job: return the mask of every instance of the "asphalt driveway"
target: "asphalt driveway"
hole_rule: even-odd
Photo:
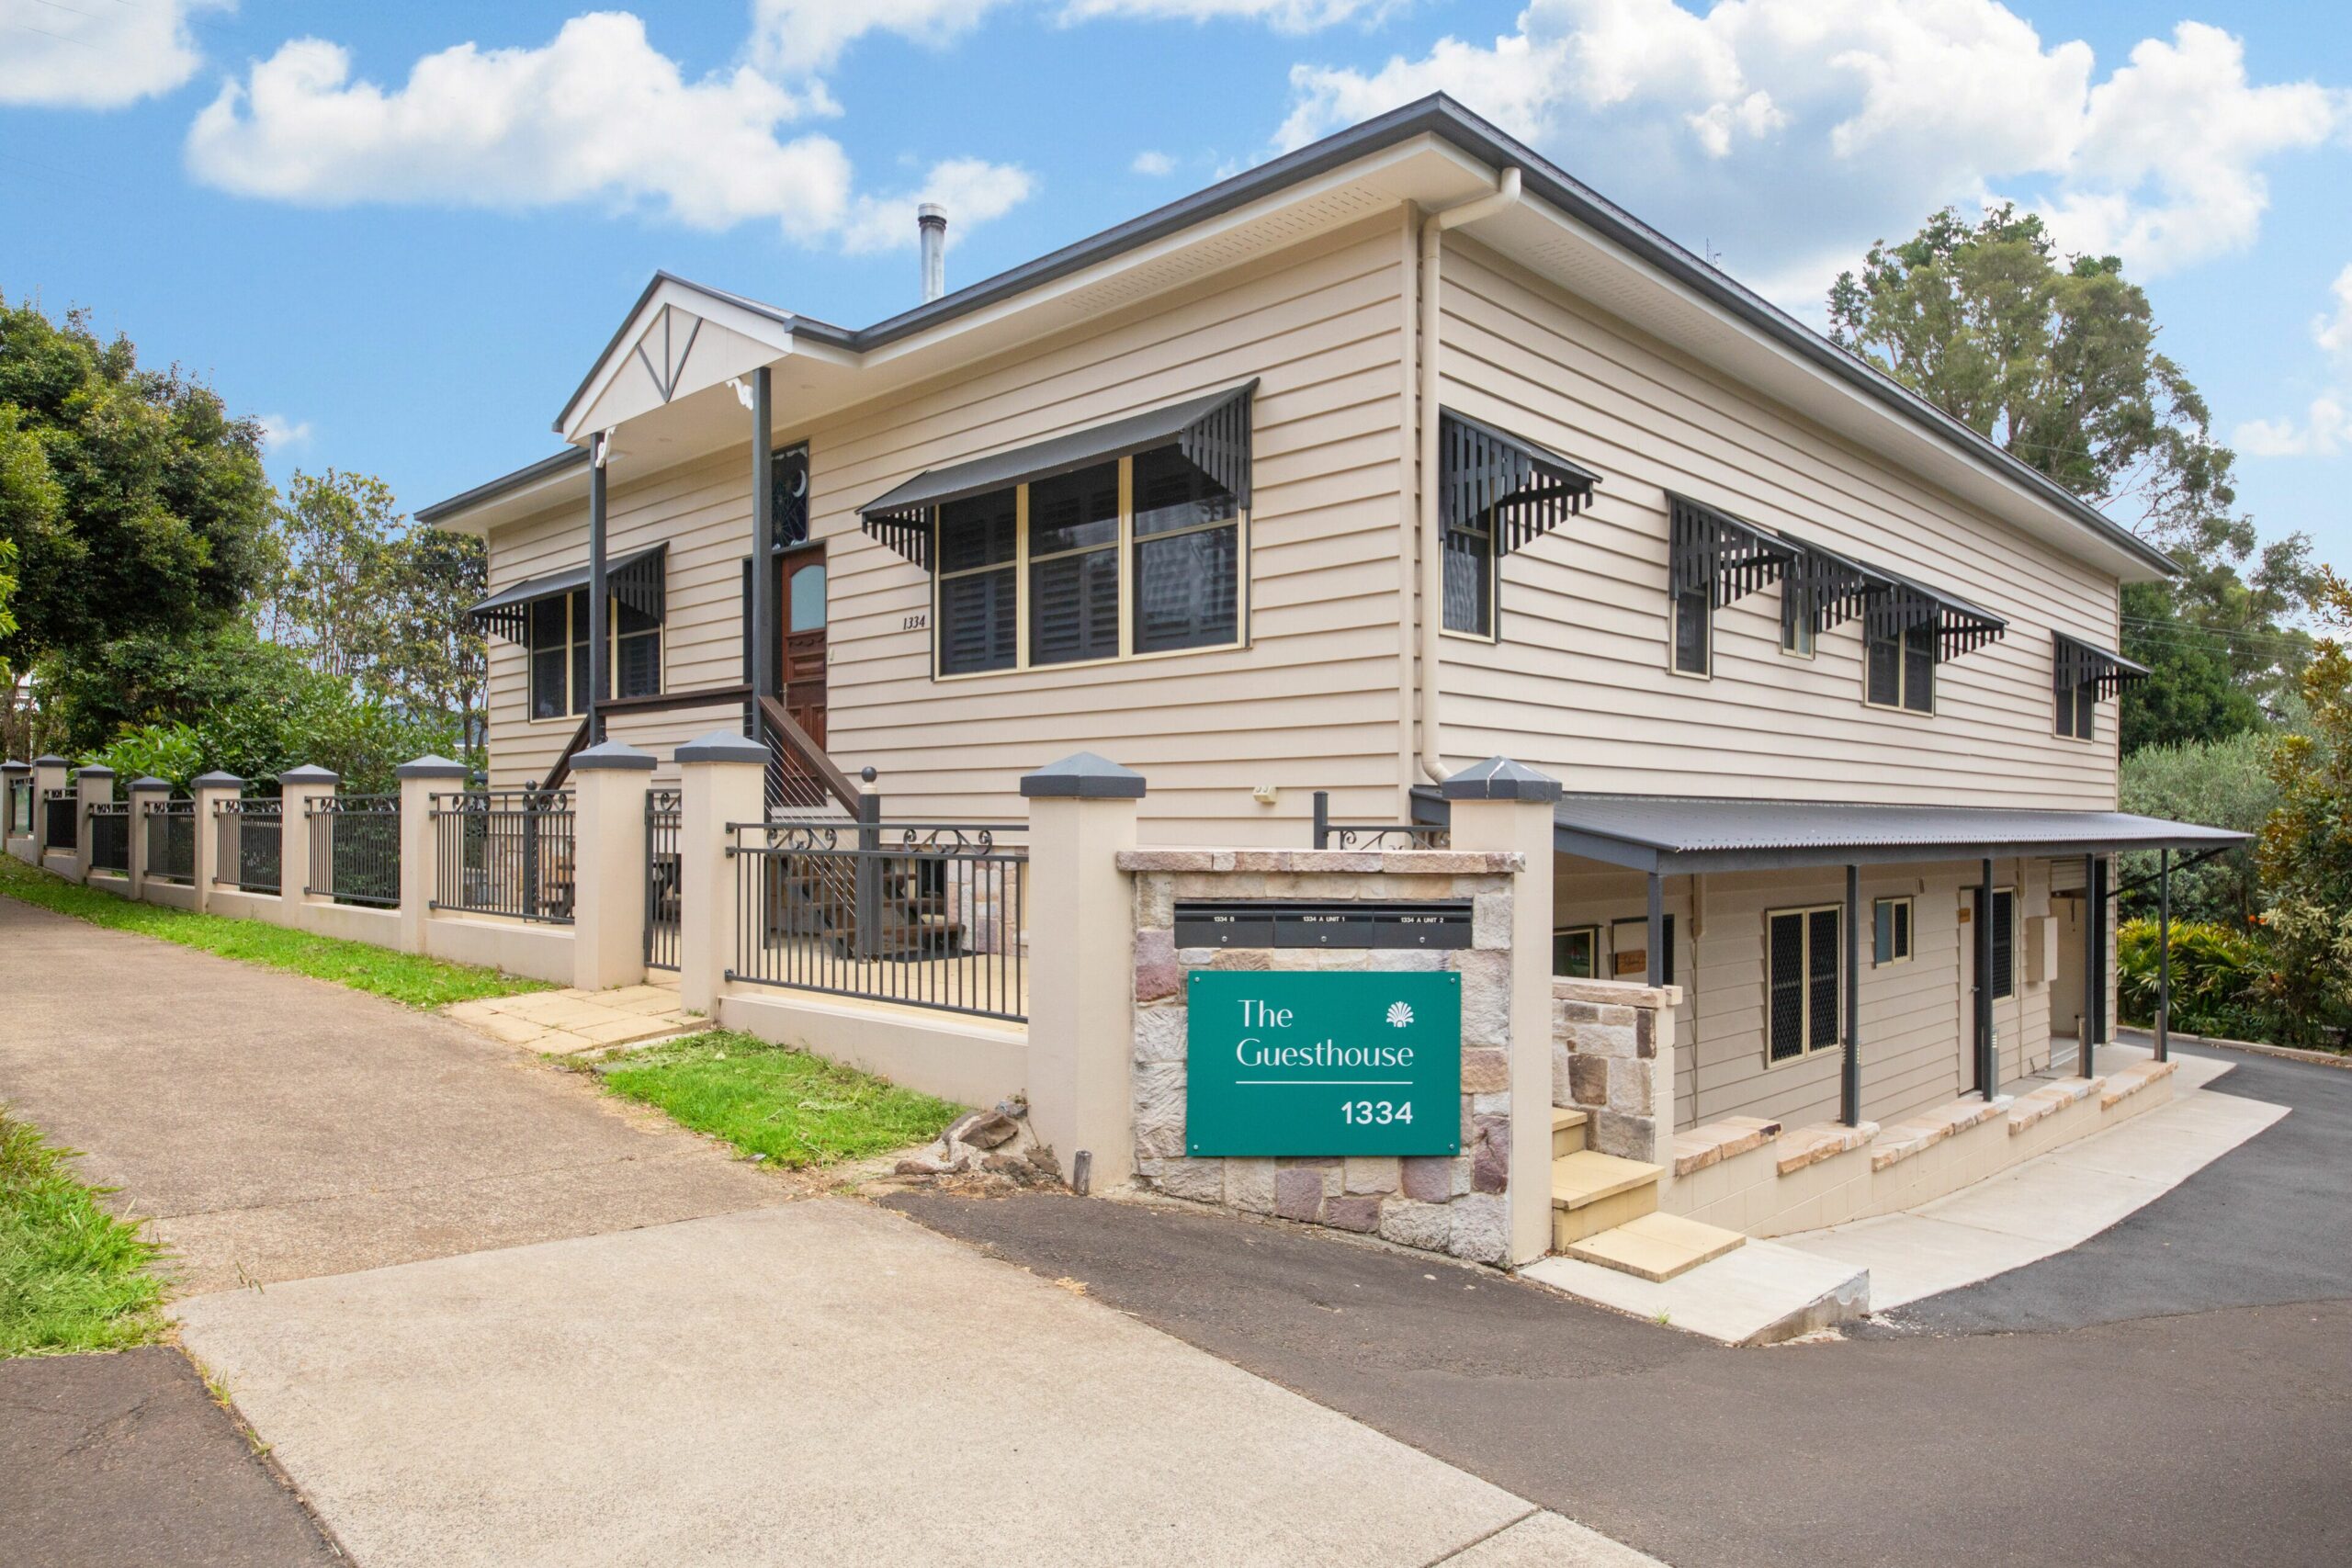
[[[2352,1153],[2342,1098],[2352,1074],[2264,1059],[2234,1089],[2296,1107],[2285,1119],[2092,1244],[1973,1288],[1915,1303],[1896,1331],[1838,1343],[1739,1352],[1584,1307],[1535,1287],[1273,1225],[1064,1197],[973,1201],[923,1194],[893,1201],[909,1214],[1048,1277],[1082,1280],[1096,1297],[1550,1508],[1685,1568],[1702,1565],[1925,1562],[2341,1564],[2352,1558],[2352,1262],[2340,1190]]]

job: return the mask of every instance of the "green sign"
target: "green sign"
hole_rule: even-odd
[[[1461,988],[1458,973],[1195,971],[1188,978],[1187,1149],[1194,1156],[1453,1155],[1460,1151]]]

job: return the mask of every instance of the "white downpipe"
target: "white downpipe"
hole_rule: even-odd
[[[1497,190],[1425,216],[1420,229],[1419,264],[1420,324],[1419,333],[1419,388],[1411,414],[1418,418],[1420,673],[1420,771],[1430,783],[1442,784],[1449,775],[1440,760],[1439,699],[1442,619],[1442,542],[1439,536],[1438,491],[1440,415],[1441,272],[1442,236],[1445,231],[1484,219],[1516,205],[1521,195],[1521,170],[1514,166],[1502,169]]]

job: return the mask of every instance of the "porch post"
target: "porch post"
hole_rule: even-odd
[[[602,705],[609,694],[609,590],[607,573],[607,464],[609,457],[607,435],[600,432],[591,437],[591,464],[589,480],[590,571],[588,590],[590,656],[589,686],[585,705],[588,744],[594,745],[604,740]]]
[[[1975,958],[1973,992],[1975,1007],[1973,1024],[1978,1087],[1987,1102],[1998,1097],[1997,1068],[1994,1051],[1990,987],[1994,950],[1992,929],[1995,897],[1993,859],[1986,857],[1982,860],[1979,897],[1973,917]]]
[[[1654,869],[1647,876],[1646,897],[1646,984],[1653,987],[1662,986],[1665,962],[1662,886],[1663,874]]]
[[[2084,1077],[2095,1077],[2095,1048],[2109,1031],[2107,992],[2108,897],[2109,863],[2103,857],[2092,856],[2089,862],[2089,892],[2091,902],[2089,955],[2092,987],[2086,1000],[2091,1022],[2090,1038],[2082,1042],[2078,1072]]]
[[[777,627],[771,532],[773,514],[773,435],[771,426],[771,371],[764,365],[752,372],[752,649],[751,681],[754,694],[754,736],[762,733],[756,698],[775,695],[774,677],[777,646]]]
[[[2160,850],[2159,890],[2160,895],[2158,994],[2154,1032],[2155,1059],[2160,1063],[2168,1060],[2169,1032],[2169,936],[2170,899],[2169,895],[2170,849]]]
[[[1859,865],[1849,863],[1846,869],[1845,1008],[1844,1050],[1840,1074],[1841,1120],[1850,1128],[1860,1122],[1860,1092],[1859,1061]]]

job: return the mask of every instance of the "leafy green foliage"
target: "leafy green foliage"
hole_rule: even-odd
[[[62,882],[10,857],[0,857],[0,894],[107,928],[130,931],[228,957],[323,979],[424,1010],[457,1002],[548,989],[548,984],[490,969],[397,952],[366,943],[316,936],[258,921],[193,913],[148,903],[126,901],[107,893]]]
[[[734,1032],[715,1031],[632,1054],[603,1080],[615,1093],[662,1109],[682,1123],[789,1168],[828,1165],[888,1152],[933,1139],[963,1109],[811,1055]]]
[[[99,1193],[75,1180],[65,1164],[70,1153],[45,1143],[36,1129],[0,1110],[0,1357],[112,1350],[153,1341],[162,1336],[161,1280],[150,1270],[159,1249],[140,1226],[109,1213],[95,1201]]]
[[[2279,800],[2261,833],[2256,860],[2269,899],[2262,919],[2269,964],[2260,990],[2278,1019],[2279,1032],[2269,1037],[2286,1044],[2340,1045],[2352,1029],[2352,653],[2333,637],[2322,640],[2301,678],[2301,694],[2309,713],[2307,732],[2287,736],[2273,750],[2270,772]],[[2332,572],[2322,573],[2323,611],[2337,628],[2352,628],[2352,586]]]
[[[2232,1039],[2269,1040],[2276,1028],[2258,994],[2265,959],[2256,942],[2245,930],[2193,921],[2175,923],[2171,931],[2170,979],[2172,997],[2172,1027],[2182,1032]],[[2159,989],[2159,931],[2154,920],[2132,919],[2120,924],[2117,933],[2119,1003],[2123,1021],[2145,1027],[2154,1023]]]
[[[2257,833],[2278,800],[2269,771],[2270,740],[2244,731],[2221,740],[2147,747],[2125,755],[2121,763],[2120,807],[2126,812]],[[2252,844],[2174,873],[2171,903],[2176,921],[2211,922],[2243,931],[2261,905]],[[2119,856],[2115,880],[2120,884],[2156,874],[2158,856],[2143,851]],[[2121,896],[2124,916],[2154,916],[2158,911],[2159,889],[2151,882]]]

